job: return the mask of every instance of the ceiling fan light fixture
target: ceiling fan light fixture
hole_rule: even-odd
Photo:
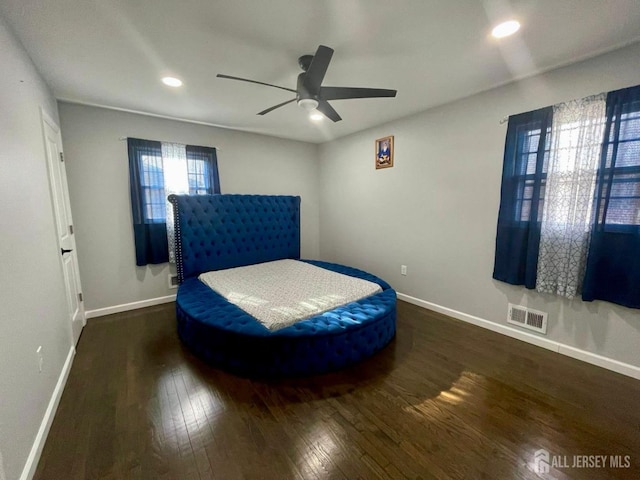
[[[162,81],[165,85],[176,88],[182,86],[183,82],[179,79],[174,77],[164,77],[163,76]]]
[[[299,106],[308,111],[310,111],[314,110],[318,107],[319,103],[317,100],[313,99],[301,99],[297,102]]]
[[[514,20],[510,20],[499,24],[493,28],[492,32],[492,36],[496,38],[503,38],[511,35],[515,33],[519,30],[521,25],[518,21]]]
[[[312,112],[309,117],[311,120],[317,122],[323,120],[324,116],[324,115],[316,111],[317,112]]]

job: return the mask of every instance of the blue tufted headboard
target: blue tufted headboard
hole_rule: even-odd
[[[169,201],[173,204],[176,242],[176,263],[179,282],[204,272],[229,268],[288,258],[296,259],[300,258],[300,196],[243,195],[231,194],[217,194],[215,195],[169,195]]]

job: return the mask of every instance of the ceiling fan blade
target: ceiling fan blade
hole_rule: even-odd
[[[296,93],[296,90],[271,84],[253,80],[237,77],[221,74],[217,74],[217,77],[220,78],[235,80],[241,81],[258,84],[272,87],[284,90],[291,92]]]
[[[334,51],[334,50],[321,44],[317,50],[305,75],[303,86],[308,93],[313,96],[318,95],[323,80],[327,70]]]
[[[319,111],[334,122],[337,122],[341,120],[341,118],[337,112],[333,108],[326,100],[320,100],[317,109]]]
[[[290,100],[289,100],[269,108],[258,113],[257,115],[264,115],[272,111],[285,105],[295,101],[297,99],[295,98]]]
[[[392,97],[396,97],[397,90],[367,88],[345,87],[321,87],[320,92],[320,98],[327,100],[352,99],[355,98],[369,98]]]

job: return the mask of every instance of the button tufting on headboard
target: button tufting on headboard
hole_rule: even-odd
[[[179,281],[195,276],[207,271],[224,269],[287,258],[300,258],[300,196],[283,196],[219,194],[194,196],[184,195],[169,195],[169,201],[174,205],[174,211],[176,234],[176,263]],[[230,247],[221,249],[221,244]],[[275,234],[268,232],[280,232]]]

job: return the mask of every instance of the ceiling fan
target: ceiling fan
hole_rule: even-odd
[[[221,74],[216,75],[220,78],[243,81],[277,88],[295,93],[296,97],[262,111],[257,115],[264,115],[276,109],[295,101],[300,106],[309,111],[316,109],[334,122],[340,121],[341,117],[327,101],[336,100],[362,98],[396,97],[397,90],[351,87],[341,87],[321,86],[332,57],[334,50],[321,44],[314,55],[304,55],[299,58],[298,62],[303,71],[298,77],[296,90],[258,81]]]

